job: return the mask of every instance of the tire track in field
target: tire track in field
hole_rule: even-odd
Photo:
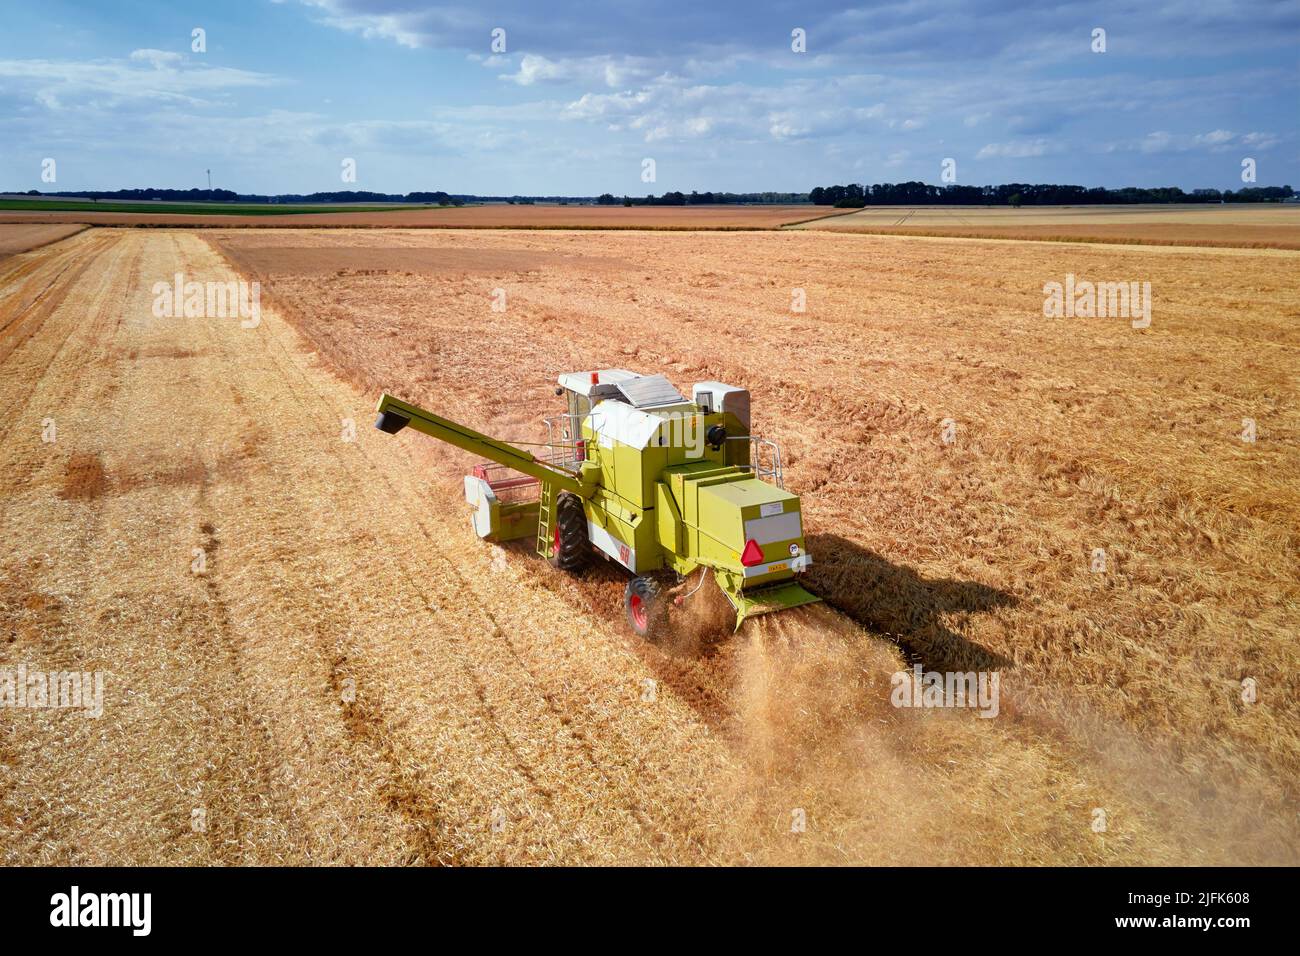
[[[69,275],[71,263],[64,265],[40,292],[57,291],[43,301],[22,339],[5,357],[6,361],[24,349],[39,353],[44,346],[49,358],[36,361],[40,371],[33,380],[12,376],[6,384],[23,396],[11,409],[24,400],[30,404],[42,389],[53,389],[58,395],[49,411],[76,408],[87,398],[93,407],[104,398],[104,382],[69,374],[60,356],[78,332],[88,341],[107,328],[112,309],[97,309],[89,324],[81,324],[75,310],[63,307],[71,287],[103,256],[122,252],[105,243]],[[7,577],[22,580],[22,586],[41,602],[54,602],[59,611],[54,622],[41,622],[36,642],[11,648],[11,653],[24,655],[37,667],[81,670],[98,662],[98,655],[75,639],[77,605],[58,592],[51,593],[46,582],[46,562],[35,555],[23,560],[15,555],[5,560]],[[20,442],[10,441],[19,423],[11,422],[0,442],[5,484],[15,496],[37,467],[53,473],[63,464],[70,470],[79,456],[66,457],[58,444],[42,445],[34,430]],[[23,832],[36,845],[51,846],[68,823],[66,811],[44,794],[20,796],[17,788],[7,788],[2,800],[9,820],[22,821]],[[89,564],[94,542],[102,533],[102,516],[97,512],[87,521],[78,524],[57,538],[63,554],[75,564]],[[29,759],[31,743],[15,727],[6,727],[16,740],[15,774],[20,773]],[[53,734],[77,736],[79,718],[58,714],[51,720]],[[22,536],[8,527],[8,509],[0,510],[0,532],[6,541],[18,541]],[[106,277],[95,293],[105,305],[111,293]],[[68,862],[89,862],[83,857],[73,856]],[[94,494],[92,485],[75,492]],[[65,433],[64,446],[77,439]]]
[[[428,803],[418,780],[410,774],[396,750],[389,725],[395,721],[378,700],[361,695],[346,709],[345,723],[350,733],[361,743],[375,749],[388,764],[390,805],[409,819],[418,835],[417,857],[429,862],[457,862],[458,851],[441,831],[441,814],[436,806]],[[274,420],[288,422],[289,428],[322,436],[337,433],[337,426],[327,419],[329,402],[280,340],[266,332],[263,357],[269,360],[279,387],[292,395],[293,413],[286,415],[286,403],[276,399]],[[515,769],[543,798],[550,799],[550,793],[538,782],[535,770],[504,729],[488,693],[486,685],[472,665],[459,637],[451,634],[458,668],[470,687],[486,725],[494,728],[498,744],[509,756]],[[340,488],[365,488],[375,475],[363,475],[338,454],[325,453],[321,457],[335,474],[330,482]],[[318,644],[320,652],[329,659],[332,683],[340,683],[350,656],[347,647],[340,648],[321,635]],[[414,583],[414,570],[402,563],[400,572],[430,618],[436,620],[439,610]]]
[[[26,354],[24,347],[62,307],[70,292],[93,265],[104,266],[103,257],[113,254],[110,267],[103,269],[96,305],[101,305],[109,287],[109,278],[121,253],[115,237],[104,237],[86,250],[60,250],[70,258],[84,254],[85,258],[70,275],[66,275],[73,264],[64,265],[33,301],[38,303],[33,311],[24,306],[18,313],[20,323],[6,339],[4,353],[0,357],[0,366],[10,379],[10,386],[18,395],[0,414],[0,447],[5,444],[21,421],[25,421],[25,412],[35,399],[38,382],[42,382],[53,365],[62,360],[69,342],[79,333],[91,353],[95,350],[92,333],[102,329],[103,308],[95,308],[89,327],[78,321],[76,316],[67,316],[66,329],[49,348],[47,357],[32,356],[34,368],[23,367],[15,368],[15,354],[21,360]],[[26,383],[26,388],[14,387],[20,379]],[[51,295],[45,295],[52,288],[56,291]]]
[[[279,782],[274,779],[274,744],[266,728],[244,695],[231,694],[223,707],[210,708],[205,724],[209,738],[226,742],[211,748],[213,755],[206,763],[200,793],[209,824],[201,831],[213,860],[227,866],[260,862],[248,853],[256,846],[257,833],[242,805],[249,802],[251,788],[276,804],[276,817],[290,816]],[[217,653],[203,656],[208,686],[244,687],[248,684],[239,650],[238,628],[233,620],[225,582],[226,576],[219,532],[220,516],[210,497],[217,470],[205,455],[197,476],[192,512],[205,571],[197,578],[205,596],[204,611],[211,625]],[[231,378],[222,361],[200,362],[190,359],[183,363],[198,372],[177,388],[190,394],[173,394],[169,406],[192,407]],[[197,356],[224,356],[227,334],[216,324],[205,321],[199,326],[205,344],[193,352]],[[184,253],[183,244],[169,235],[173,254],[181,259],[186,276],[204,276],[203,268]],[[230,428],[237,436],[248,430],[246,426]],[[256,787],[249,788],[250,775]]]
[[[232,401],[221,417],[228,420],[223,434],[255,436],[251,448],[245,439],[244,452],[260,457],[264,424],[254,414],[257,406],[246,401],[248,395],[258,396],[282,410],[283,402],[262,390],[251,378],[264,363],[265,351],[252,332],[238,327],[235,318],[204,323],[210,348],[200,350],[216,357],[201,363],[209,392],[228,388]],[[241,804],[258,799],[259,793],[289,793],[308,785],[297,778],[293,767],[276,755],[277,747],[266,716],[255,713],[246,699],[241,701],[234,730],[250,727],[258,736],[267,759],[257,762],[261,770],[257,785],[250,788],[246,768],[230,757],[214,768],[207,781],[217,800],[238,786]],[[218,610],[225,666],[234,685],[248,688],[257,686],[261,655],[249,647],[248,628],[237,621],[232,608],[238,583],[222,572],[223,565],[238,559],[222,557],[209,571],[204,582]],[[344,727],[357,747],[387,761],[389,778],[382,791],[389,808],[409,816],[410,788],[402,777],[403,768],[392,761],[381,735],[364,732],[368,702],[363,698],[352,706],[317,715]],[[213,542],[230,507],[210,496],[212,472],[209,467],[200,486],[196,509],[204,519],[200,530]],[[226,279],[203,246],[196,248],[193,239],[177,237],[174,242],[188,274]],[[447,860],[448,852],[435,839],[426,818],[410,817],[419,840],[413,860]],[[316,655],[305,660],[304,668],[329,675],[331,685],[337,691],[339,659],[322,635],[313,644]],[[225,842],[236,844],[230,862],[242,862],[246,825],[241,806],[235,805],[223,816],[230,819],[234,835]],[[275,762],[280,764],[277,774],[270,772]],[[314,823],[301,821],[310,829]]]
[[[56,290],[63,303],[30,345],[52,355],[31,390],[38,395],[57,394],[60,420],[67,422],[56,446],[41,446],[33,439],[4,445],[5,456],[32,470],[43,465],[47,481],[6,502],[0,518],[17,551],[45,551],[40,587],[69,595],[67,628],[46,631],[32,664],[55,666],[98,661],[111,672],[103,724],[78,723],[76,717],[12,724],[20,746],[14,786],[6,789],[4,818],[23,828],[8,844],[30,848],[24,862],[176,862],[242,862],[246,809],[277,801],[267,758],[256,756],[261,735],[242,696],[237,657],[211,649],[235,646],[218,585],[222,565],[214,561],[213,576],[163,589],[152,584],[170,566],[189,563],[189,482],[196,482],[192,512],[203,515],[211,470],[170,465],[183,441],[150,433],[172,422],[155,414],[158,397],[164,409],[203,409],[206,375],[191,360],[178,365],[168,354],[201,354],[204,350],[129,348],[130,342],[192,334],[188,328],[159,326],[141,293],[142,255],[166,240],[118,237],[107,260],[94,260],[101,281],[93,284],[80,272],[63,276],[73,287]],[[191,832],[189,811],[175,791],[191,791],[191,783],[159,786],[159,777],[186,777],[191,766],[208,779],[212,826],[202,834]],[[149,532],[128,535],[127,555],[145,559],[139,583],[113,587],[127,528],[140,520],[176,526],[172,543],[149,541]],[[93,458],[99,477],[65,503],[57,501],[58,464],[80,458]],[[189,669],[209,691],[195,702],[153,677]],[[71,789],[59,772],[93,760],[108,771],[92,775],[90,785]],[[139,633],[169,624],[183,626],[187,643],[178,645]],[[62,736],[57,764],[47,763],[48,733]],[[161,358],[113,361],[110,356],[152,352]],[[182,723],[193,710],[202,711],[195,734]],[[140,751],[171,749],[174,755],[154,761]],[[149,698],[167,700],[165,709],[153,711]],[[138,515],[142,495],[150,500],[147,515]],[[194,860],[195,847],[206,842],[207,855]],[[161,457],[149,461],[147,452],[161,444]],[[65,445],[79,450],[71,459],[59,453]],[[110,361],[77,361],[104,352]],[[164,834],[157,842],[144,835],[157,828]],[[171,374],[187,364],[196,374]],[[22,530],[33,519],[45,526]],[[104,746],[119,748],[105,760]],[[202,539],[211,552],[214,536]],[[144,636],[144,648],[129,642]],[[149,469],[132,474],[131,464]]]
[[[5,487],[18,488],[30,479],[35,469],[59,460],[57,440],[44,449],[48,454],[33,453],[40,445],[38,437],[41,422],[29,416],[29,411],[38,401],[43,404],[45,417],[53,418],[57,434],[62,429],[64,439],[75,433],[76,421],[59,410],[77,406],[77,397],[92,387],[102,399],[109,391],[112,383],[92,382],[79,372],[86,367],[77,353],[94,352],[100,347],[94,342],[108,327],[112,311],[106,307],[113,290],[109,279],[125,254],[123,247],[109,240],[91,252],[91,258],[67,278],[63,287],[39,308],[39,322],[33,326],[24,344],[31,342],[30,348],[15,348],[4,361],[9,387],[16,395],[4,410],[0,434],[0,459],[11,463],[0,472]],[[103,266],[105,256],[109,262],[92,294],[94,307],[89,321],[75,310],[63,308],[71,288],[85,277],[85,273],[94,263]],[[31,337],[46,329],[51,317],[56,323],[47,341]],[[25,435],[19,429],[31,429]]]
[[[157,519],[185,506],[183,488],[123,472],[117,453],[128,447],[115,432],[124,431],[137,441],[147,441],[153,414],[139,365],[120,383],[116,361],[77,362],[86,355],[127,353],[126,343],[149,333],[166,337],[171,330],[153,328],[147,300],[140,299],[142,259],[148,247],[141,237],[116,236],[106,262],[93,258],[101,280],[89,289],[89,309],[74,301],[64,302],[44,327],[45,336],[59,341],[65,317],[80,335],[65,335],[51,359],[35,387],[58,395],[59,414],[66,423],[59,442],[79,450],[69,458],[30,444],[6,448],[6,452],[41,456],[51,485],[58,482],[52,466],[91,458],[98,476],[63,504],[43,505],[40,487],[23,492],[23,507],[12,501],[3,513],[9,527],[35,510],[50,513],[44,530],[56,547],[45,550],[43,584],[69,593],[68,626],[46,634],[34,663],[47,666],[95,665],[108,671],[104,723],[89,725],[67,716],[48,729],[65,736],[60,747],[69,761],[99,760],[110,772],[95,775],[96,783],[73,792],[59,778],[59,765],[45,765],[39,727],[28,738],[19,772],[23,785],[10,793],[24,822],[22,841],[36,841],[51,862],[159,862],[192,853],[189,810],[176,805],[172,788],[135,788],[130,799],[120,788],[139,773],[141,760],[103,760],[105,746],[135,751],[170,742],[169,726],[186,703],[182,698],[155,715],[135,702],[159,691],[149,674],[154,668],[173,669],[186,655],[174,656],[161,643],[143,655],[128,643],[140,628],[156,628],[154,605],[166,604],[162,623],[180,619],[200,643],[205,633],[222,627],[220,607],[193,592],[209,581],[159,597],[149,586],[150,571],[126,589],[112,587],[113,558],[121,546],[120,529],[134,521],[135,500],[145,493],[154,496]],[[178,747],[186,760],[202,761],[205,747],[212,748],[220,733],[207,733]],[[156,826],[167,836],[158,844],[138,840],[124,847],[120,832]],[[65,275],[58,299],[74,299],[88,283],[83,270]],[[208,834],[212,862],[235,862],[214,839],[224,833],[225,816]],[[66,792],[44,824],[32,812],[52,805],[49,793]],[[187,547],[173,544],[170,554],[188,559]],[[147,552],[150,544],[136,536],[132,549]],[[127,729],[143,722],[151,726],[145,733]],[[81,834],[77,842],[67,843],[67,833]],[[177,393],[175,404],[194,403]]]
[[[112,247],[113,241],[110,235],[87,240],[86,244],[61,250],[57,254],[68,261],[59,268],[59,259],[52,262],[36,256],[24,264],[12,274],[3,277],[5,287],[14,285],[14,296],[30,282],[54,271],[47,281],[30,296],[4,305],[0,312],[5,324],[0,325],[0,345],[4,350],[0,355],[0,365],[18,348],[22,346],[58,306],[77,279],[81,277],[95,260],[95,256]],[[52,289],[60,290],[55,301],[46,299]],[[64,275],[73,267],[77,271],[65,281]],[[34,314],[30,311],[35,305],[41,307]]]

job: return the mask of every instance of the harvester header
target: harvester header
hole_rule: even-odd
[[[633,574],[625,593],[625,610],[635,632],[656,639],[668,624],[666,592],[695,576],[711,573],[736,612],[736,627],[747,617],[817,601],[795,579],[812,564],[805,547],[799,497],[784,490],[779,446],[751,435],[749,392],[720,382],[696,383],[688,400],[663,375],[639,375],[621,368],[561,374],[556,392],[566,400],[566,412],[546,419],[547,439],[538,454],[488,436],[384,393],[379,402],[377,428],[393,434],[408,426],[487,459],[465,477],[465,498],[474,509],[472,524],[478,536],[497,543],[532,536],[539,554],[564,571],[580,572],[596,554]]]

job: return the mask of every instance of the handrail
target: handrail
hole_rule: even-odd
[[[563,413],[543,419],[547,432],[547,440],[548,452],[544,460],[550,464],[571,471],[579,469],[586,456],[578,453],[584,444],[581,434],[581,426],[584,416],[568,413]],[[565,422],[558,441],[555,434],[560,422]]]
[[[777,441],[751,434],[727,436],[727,441],[746,441],[750,443],[750,464],[742,466],[750,470],[756,478],[762,479],[770,477],[778,487],[784,488],[783,477],[783,468],[780,445]],[[768,448],[770,465],[765,467],[762,460],[762,448]]]

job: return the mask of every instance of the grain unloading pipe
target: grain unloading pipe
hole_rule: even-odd
[[[591,484],[585,485],[575,477],[540,460],[527,451],[505,442],[497,440],[385,393],[378,400],[376,428],[392,435],[408,425],[429,436],[480,456],[551,485],[557,489],[571,492],[583,498],[589,498],[595,489]]]

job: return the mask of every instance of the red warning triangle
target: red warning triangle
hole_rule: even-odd
[[[750,567],[763,563],[763,551],[755,540],[751,539],[747,541],[740,559],[743,566]]]

